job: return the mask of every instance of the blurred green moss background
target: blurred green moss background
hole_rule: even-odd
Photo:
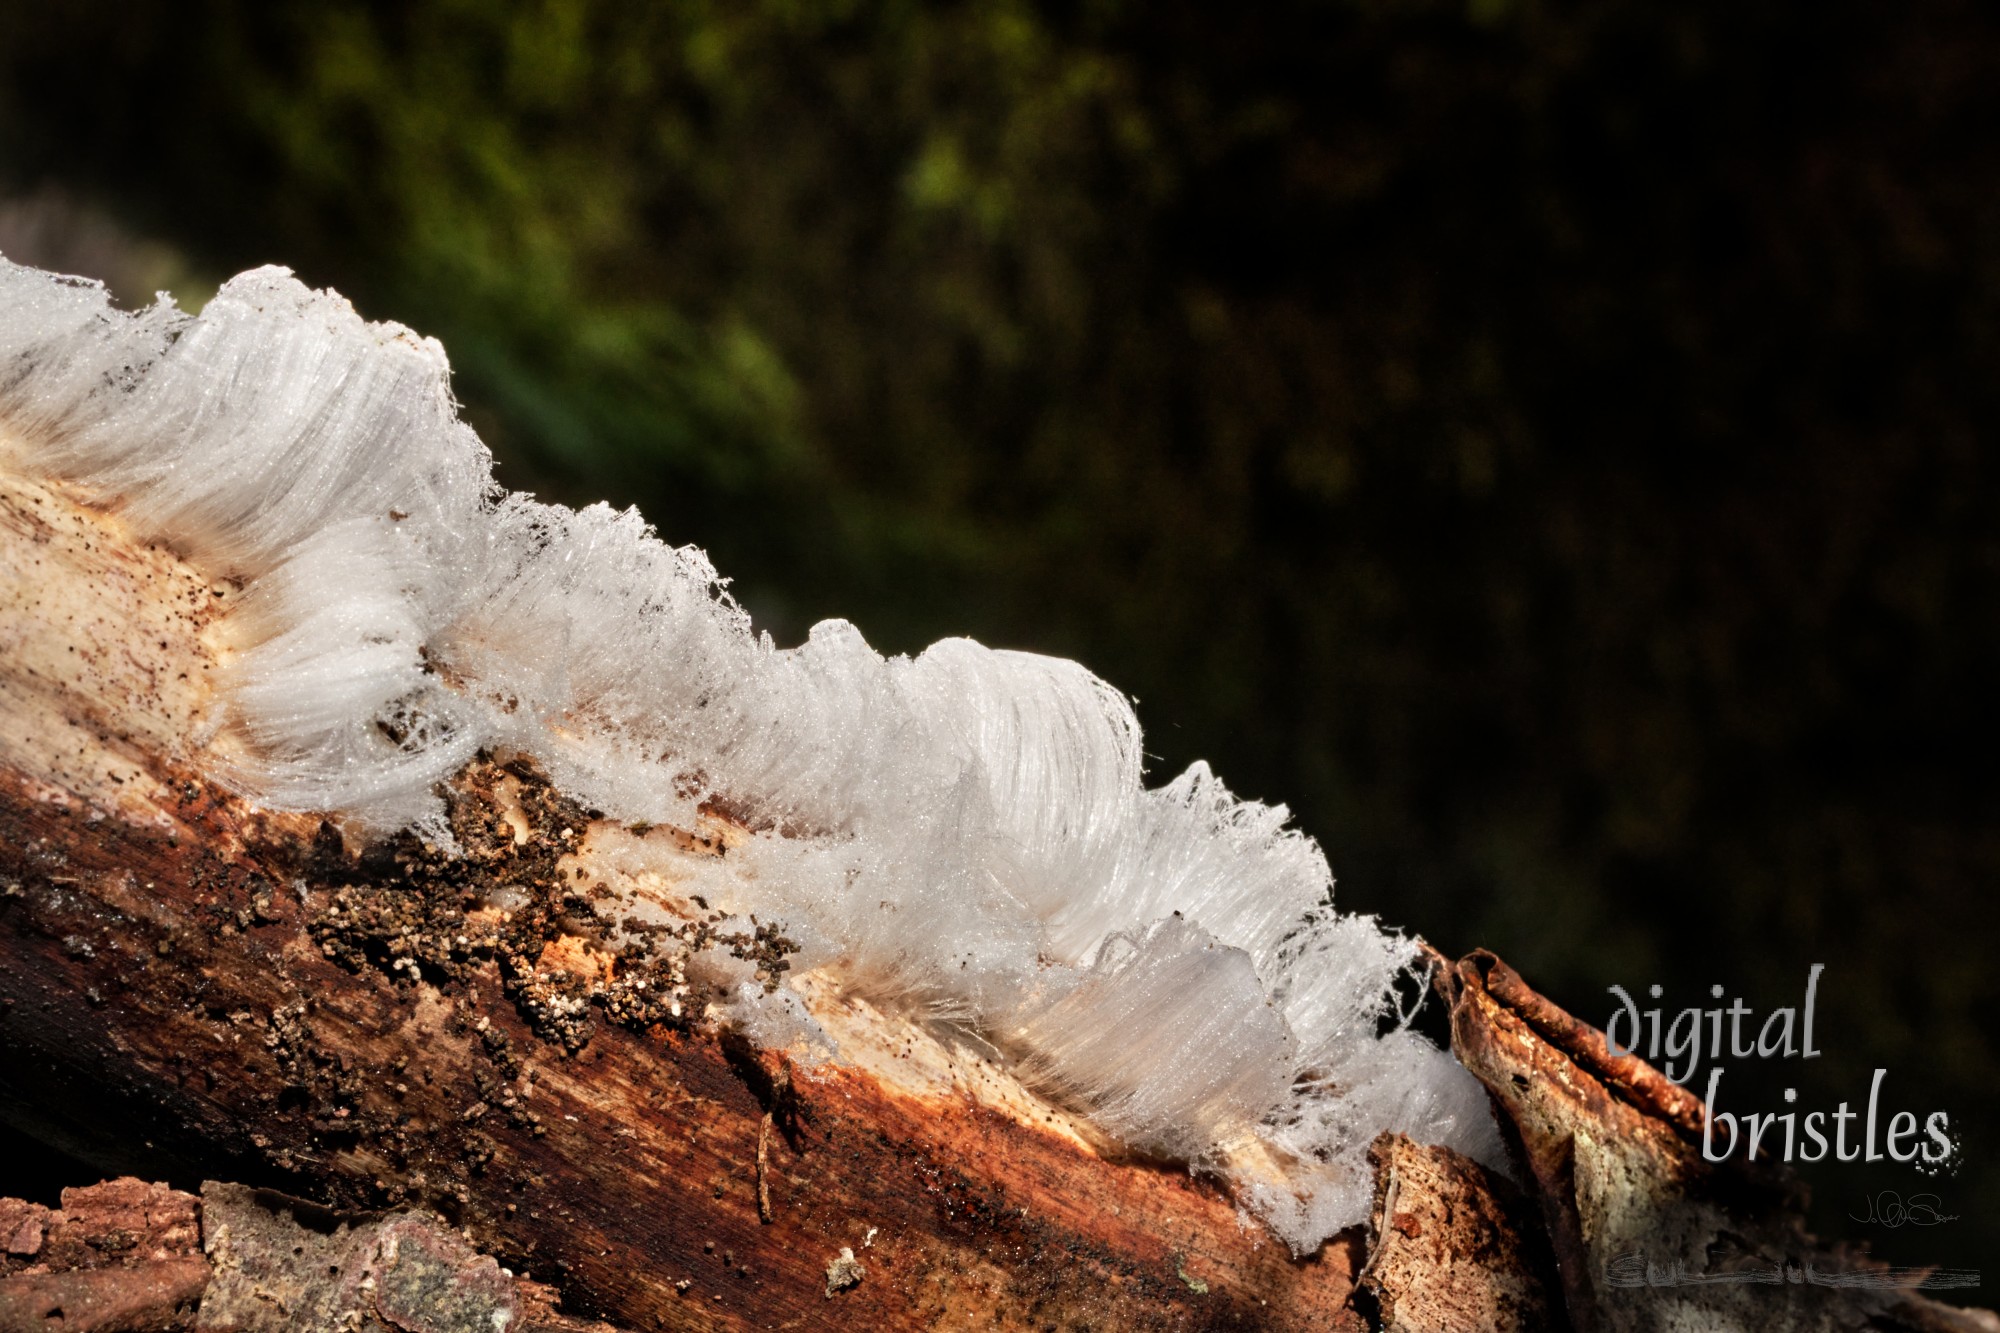
[[[1158,778],[1208,757],[1242,794],[1287,802],[1330,853],[1345,907],[1378,912],[1454,952],[1486,944],[1594,1022],[1610,1014],[1606,984],[1665,984],[1669,1006],[1704,1003],[1712,981],[1761,1008],[1795,1002],[1810,962],[1825,962],[1820,1067],[1744,1071],[1817,1107],[1864,1097],[1875,1065],[1910,1110],[1949,1109],[1969,1165],[1937,1188],[1963,1220],[1916,1238],[1841,1223],[1861,1193],[1852,1169],[1817,1173],[1824,1224],[1905,1262],[1973,1262],[2000,1249],[1994,953],[2000,852],[1994,685],[1999,660],[2000,16],[1976,5],[1289,1],[1252,10],[1182,3],[546,3],[79,0],[0,10],[0,248],[96,249],[134,287],[161,273],[192,291],[250,263],[277,262],[446,342],[461,396],[514,488],[639,505],[669,539],[704,546],[781,643],[838,614],[893,652],[951,633],[1077,657],[1140,699]]]

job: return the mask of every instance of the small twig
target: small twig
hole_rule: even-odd
[[[782,1060],[773,1081],[771,1097],[761,1123],[756,1158],[758,1204],[760,1221],[767,1225],[774,1221],[768,1182],[768,1147],[775,1115],[781,1108],[788,1110],[791,1095],[790,1064]]]
[[[757,1196],[760,1221],[766,1225],[774,1221],[768,1184],[768,1144],[773,1122],[772,1113],[767,1110],[762,1118],[756,1156],[757,1184]]]

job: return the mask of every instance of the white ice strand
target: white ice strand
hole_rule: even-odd
[[[1030,996],[1002,1035],[1022,1050],[1021,1069],[1027,1079],[1083,1105],[1103,1128],[1137,1148],[1185,1160],[1221,1157],[1287,1096],[1294,1039],[1269,1001],[1249,956],[1181,917],[1171,916],[1138,937],[1116,934],[1104,943],[1092,968],[1048,999]]]
[[[337,523],[309,536],[249,590],[231,623],[240,638],[224,679],[229,707],[252,751],[229,766],[232,778],[270,804],[297,809],[344,811],[378,829],[397,829],[432,815],[437,805],[434,786],[468,761],[487,739],[478,705],[444,686],[423,656],[427,627],[412,585],[422,577],[423,557],[388,518],[359,518]]]
[[[60,341],[35,360],[98,351],[95,381],[77,375],[78,359],[34,392],[24,426],[39,440],[47,466],[115,493],[144,535],[166,537],[222,574],[261,574],[311,533],[340,518],[401,512],[453,526],[468,523],[490,481],[491,457],[470,429],[456,419],[443,349],[399,326],[367,324],[336,294],[308,292],[284,269],[264,267],[225,283],[199,319],[187,319],[164,301],[136,319],[111,311],[102,290],[59,286],[36,303],[28,333],[56,333]]]

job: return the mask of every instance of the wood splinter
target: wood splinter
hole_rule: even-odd
[[[768,1181],[768,1149],[775,1113],[781,1104],[788,1103],[792,1091],[789,1062],[781,1062],[773,1081],[771,1097],[761,1121],[756,1154],[756,1174],[759,1217],[762,1224],[770,1225],[774,1220]]]

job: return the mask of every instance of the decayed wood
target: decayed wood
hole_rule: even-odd
[[[61,1209],[47,1209],[12,1198],[0,1198],[0,1330],[65,1330],[69,1333],[156,1333],[189,1328],[210,1276],[209,1264],[202,1258],[196,1200],[192,1195],[128,1178],[63,1191]]]
[[[414,1203],[437,1209],[503,1263],[559,1286],[570,1309],[636,1328],[829,1327],[1362,1328],[1350,1304],[1361,1238],[1350,1233],[1299,1263],[1211,1185],[1175,1167],[1119,1159],[979,1052],[880,1013],[811,976],[801,980],[817,1018],[840,1040],[845,1063],[803,1071],[666,1014],[659,989],[683,961],[667,939],[657,957],[614,957],[572,924],[600,886],[673,902],[672,883],[623,875],[609,854],[636,836],[694,857],[718,855],[731,829],[626,831],[588,818],[521,765],[475,764],[453,797],[460,856],[404,840],[362,857],[320,820],[260,811],[196,771],[188,752],[218,724],[213,679],[226,661],[234,590],[124,536],[118,522],[53,486],[0,476],[0,1116],[89,1160],[242,1180],[358,1210]],[[828,1268],[850,1248],[861,1279],[829,1296]],[[479,904],[496,885],[519,890],[511,920]]]
[[[506,1272],[436,1216],[414,1209],[382,1215],[342,1215],[271,1192],[209,1181],[200,1196],[128,1177],[63,1191],[61,1208],[52,1209],[0,1197],[0,1331],[11,1333],[273,1333],[472,1333],[621,1333],[609,1325],[572,1319],[554,1311],[552,1291]]]
[[[207,1182],[201,1200],[204,1254],[210,1270],[187,1333],[292,1333],[304,1328],[354,1333],[621,1333],[607,1324],[574,1320],[551,1310],[548,1290],[510,1274],[432,1214],[410,1209],[380,1216],[340,1216],[305,1203],[236,1185]]]
[[[570,1319],[553,1309],[554,1292],[504,1270],[436,1216],[419,1210],[342,1215],[272,1192],[208,1181],[200,1196],[130,1177],[65,1190],[58,1210],[0,1197],[0,1332],[20,1333],[319,1333],[621,1333],[610,1325]]]
[[[1528,1205],[1470,1161],[1390,1139],[1378,1145],[1378,1219],[1300,1262],[1184,1168],[1125,1159],[986,1058],[980,1046],[879,1012],[819,975],[792,979],[843,1061],[810,1068],[702,1025],[698,946],[725,946],[772,976],[788,965],[781,932],[725,939],[704,904],[681,896],[677,868],[724,856],[743,831],[718,814],[687,830],[613,826],[563,798],[528,764],[482,755],[448,789],[453,851],[406,836],[363,850],[317,818],[262,811],[218,783],[231,745],[215,682],[228,664],[236,590],[128,537],[115,516],[0,468],[0,1119],[105,1168],[238,1180],[355,1214],[430,1208],[501,1264],[560,1289],[570,1318],[601,1317],[625,1328],[1573,1328],[1577,1330],[2000,1330],[2000,1320],[1894,1292],[1792,1286],[1646,1286],[1645,1256],[1862,1270],[1865,1258],[1820,1250],[1803,1232],[1784,1177],[1700,1161],[1698,1103],[1536,994],[1489,954],[1441,966],[1457,1055],[1488,1087],[1521,1146]],[[143,1297],[131,1280],[89,1269],[67,1276],[78,1307]],[[665,915],[613,950],[605,916],[641,898]],[[197,1273],[153,1271],[176,1301]],[[464,1252],[427,1268],[478,1278]]]
[[[1480,951],[1442,970],[1457,1057],[1489,1088],[1520,1141],[1559,1270],[1567,1313],[1578,1333],[1651,1333],[1694,1328],[1722,1333],[1844,1333],[1997,1333],[2000,1320],[1988,1312],[1951,1308],[1902,1289],[1818,1285],[1807,1275],[1886,1273],[1856,1250],[1825,1248],[1804,1231],[1798,1185],[1777,1168],[1705,1161],[1699,1148],[1702,1107],[1639,1059],[1612,1056],[1601,1034],[1537,994],[1497,957]],[[1776,1282],[1716,1281],[1719,1275],[1776,1274]]]
[[[1374,1297],[1383,1333],[1452,1333],[1475,1329],[1493,1333],[1543,1333],[1561,1323],[1560,1304],[1533,1204],[1507,1182],[1449,1148],[1419,1145],[1400,1135],[1382,1135],[1370,1149],[1377,1176],[1372,1222],[1373,1244],[1360,1275],[1362,1286]]]

